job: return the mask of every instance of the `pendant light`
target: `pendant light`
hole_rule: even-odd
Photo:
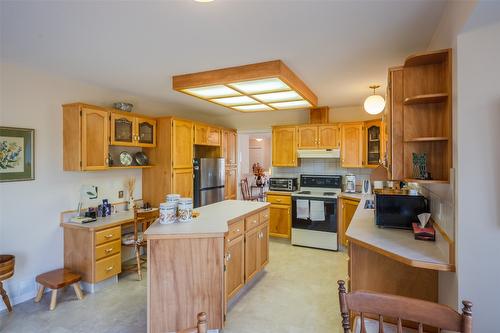
[[[373,115],[381,113],[384,110],[385,106],[385,101],[383,97],[379,95],[376,94],[375,90],[381,86],[379,85],[372,85],[368,88],[373,89],[373,95],[367,97],[364,103],[364,108],[366,112]]]

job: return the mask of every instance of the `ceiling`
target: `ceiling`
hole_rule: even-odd
[[[178,108],[217,115],[228,115],[236,112],[220,106],[214,105],[172,90],[170,78],[174,75],[278,59],[283,60],[318,96],[319,104],[334,107],[361,105],[370,91],[367,86],[374,83],[383,84],[380,93],[384,92],[388,66],[400,65],[409,53],[426,50],[441,17],[446,2],[433,0],[405,1],[234,1],[215,0],[211,3],[199,3],[192,0],[181,1],[93,2],[73,1],[1,2],[1,60],[44,69],[65,76],[160,101],[170,108]]]

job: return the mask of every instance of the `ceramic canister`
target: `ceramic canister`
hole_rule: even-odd
[[[166,202],[173,202],[178,203],[178,202],[181,197],[181,195],[179,194],[167,194],[166,197]]]
[[[191,198],[180,198],[178,204],[178,218],[179,222],[186,222],[191,221],[192,217],[193,207],[193,202]]]
[[[170,224],[176,222],[177,216],[177,203],[173,202],[164,202],[166,203],[161,203],[159,208],[160,212],[160,216],[159,221],[162,224]]]

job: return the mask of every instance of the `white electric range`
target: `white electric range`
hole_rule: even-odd
[[[338,250],[337,223],[337,200],[338,196],[341,192],[342,182],[342,176],[338,175],[300,175],[300,191],[292,193],[292,236],[291,243],[295,245],[332,250]]]

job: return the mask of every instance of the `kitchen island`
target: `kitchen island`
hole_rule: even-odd
[[[147,324],[149,333],[176,331],[195,326],[197,313],[206,312],[208,316],[209,329],[223,329],[227,301],[234,296],[265,267],[269,259],[269,203],[232,200],[227,200],[195,209],[200,214],[190,222],[162,225],[157,222],[150,226],[145,233],[148,240]]]
[[[348,286],[351,291],[360,290],[369,290],[428,300],[438,302],[438,271],[454,271],[454,244],[435,222],[434,226],[436,231],[436,242],[415,240],[412,231],[397,229],[386,229],[377,227],[374,220],[375,216],[374,210],[365,208],[366,200],[374,200],[374,195],[363,195],[346,233],[349,244],[349,281]]]

